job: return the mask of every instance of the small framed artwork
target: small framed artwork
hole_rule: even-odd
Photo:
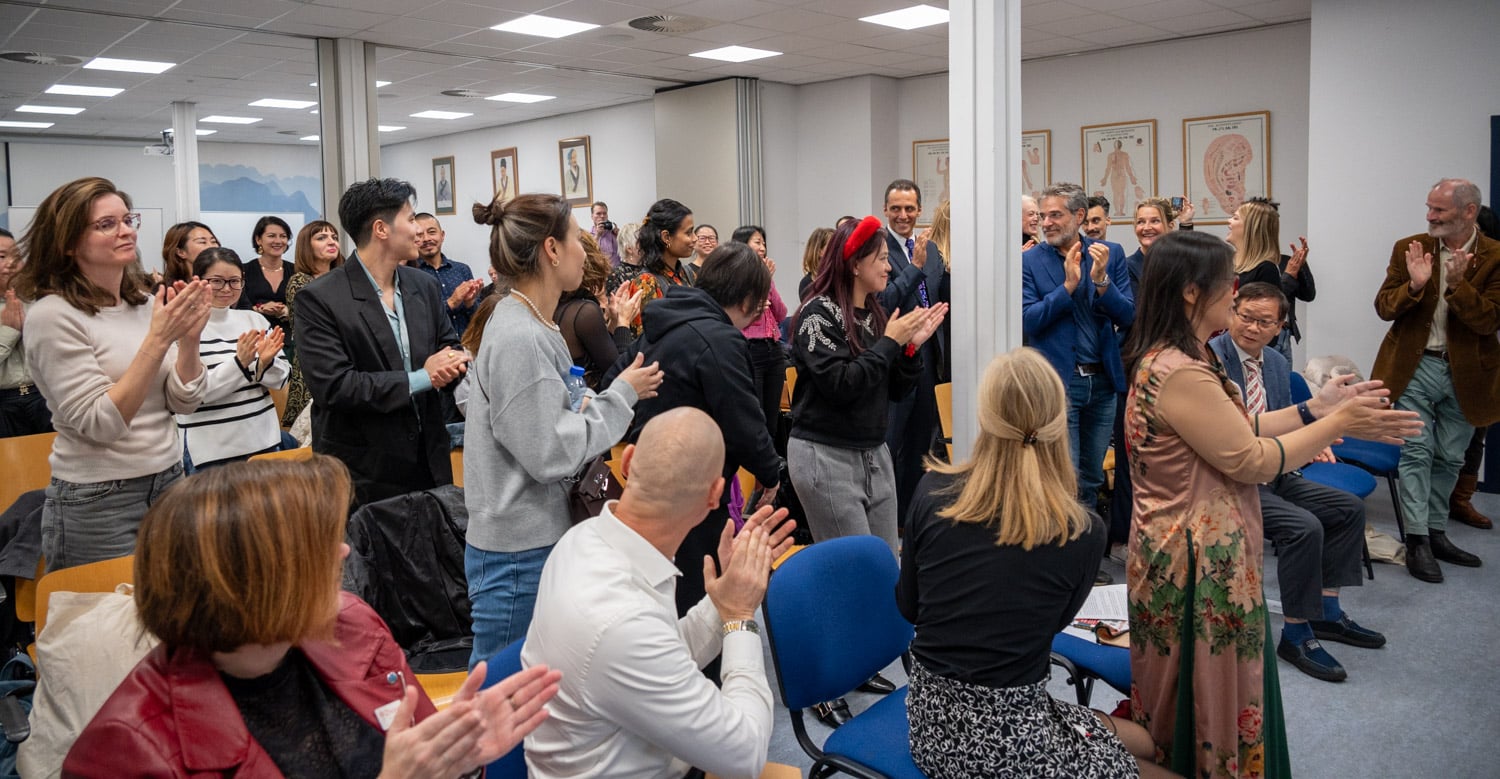
[[[1157,194],[1156,120],[1152,119],[1081,127],[1082,154],[1084,177],[1083,186],[1089,194],[1102,196],[1110,201],[1111,223],[1132,223],[1137,202]]]
[[[1183,119],[1185,196],[1197,209],[1196,222],[1200,224],[1224,224],[1248,197],[1271,197],[1271,185],[1269,146],[1269,110],[1245,113]]]
[[[495,150],[490,153],[492,169],[493,200],[497,202],[504,202],[516,196],[518,192],[518,154],[515,146],[503,149]]]
[[[1021,141],[1022,192],[1035,198],[1039,196],[1042,190],[1050,186],[1052,182],[1051,167],[1051,130],[1023,131]]]
[[[930,215],[940,202],[950,199],[950,183],[949,166],[950,160],[949,139],[913,140],[912,147],[913,163],[912,167],[913,179],[917,184],[921,195],[922,213],[918,224],[925,225],[930,223]]]
[[[583,136],[559,140],[559,162],[562,197],[573,207],[589,206],[593,202],[592,183],[590,136]]]
[[[456,186],[454,164],[454,157],[449,156],[432,159],[434,190],[434,214],[441,215],[451,215],[456,213],[455,204],[455,194]]]

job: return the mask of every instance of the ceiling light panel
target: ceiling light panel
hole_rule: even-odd
[[[250,107],[260,107],[290,109],[304,109],[317,105],[317,101],[288,100],[286,99],[264,98],[248,104]]]
[[[600,25],[590,23],[580,22],[533,14],[493,26],[493,30],[557,39],[596,28]]]
[[[176,63],[97,57],[82,66],[87,69],[107,70],[121,72],[159,74],[175,66]]]
[[[0,120],[0,128],[44,129],[52,127],[55,123],[49,122],[16,121],[8,120]]]
[[[484,99],[493,101],[522,103],[535,103],[555,99],[554,95],[546,95],[510,92],[491,96]]]
[[[692,57],[717,60],[735,63],[739,63],[771,57],[780,56],[782,52],[739,46],[730,46],[691,54]]]
[[[924,4],[861,18],[862,21],[905,30],[912,30],[949,22],[949,11]]]
[[[56,84],[46,90],[46,94],[99,97],[113,97],[124,91],[122,88],[84,86],[78,85]]]
[[[429,110],[411,114],[409,115],[413,118],[453,120],[472,116],[472,113],[456,112],[433,110]]]
[[[77,115],[86,109],[79,107],[49,106],[34,105],[19,105],[15,110],[24,113],[54,114],[61,115]]]
[[[378,125],[378,132],[393,132],[405,130],[406,126]]]
[[[246,117],[222,115],[211,115],[199,119],[200,122],[244,125],[253,124],[262,120],[262,118],[256,117]]]

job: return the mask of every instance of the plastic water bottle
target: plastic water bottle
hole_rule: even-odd
[[[569,375],[565,382],[569,392],[571,409],[576,412],[580,411],[586,392],[585,371],[583,367],[574,365],[570,369]]]

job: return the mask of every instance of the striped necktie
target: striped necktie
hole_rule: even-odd
[[[1243,363],[1245,370],[1245,387],[1247,411],[1251,416],[1266,412],[1266,401],[1262,370],[1262,358],[1247,358]]]

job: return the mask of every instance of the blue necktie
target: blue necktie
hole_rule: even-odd
[[[925,308],[930,306],[930,302],[927,287],[924,279],[919,282],[917,290],[921,306]],[[913,256],[915,243],[914,238],[909,237],[905,239],[905,246],[907,254],[909,260]]]

